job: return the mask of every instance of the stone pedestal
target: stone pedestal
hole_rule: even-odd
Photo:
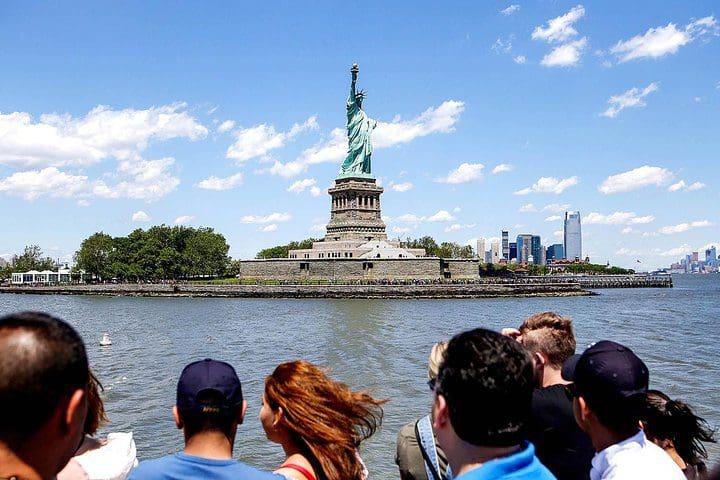
[[[335,179],[335,185],[327,191],[332,197],[330,222],[327,224],[325,242],[347,241],[364,242],[375,240],[387,241],[386,227],[381,218],[380,196],[384,189],[376,184],[376,180],[372,178],[349,177]]]

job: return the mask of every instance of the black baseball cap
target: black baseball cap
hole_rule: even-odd
[[[564,379],[574,382],[576,391],[592,405],[596,405],[600,402],[614,404],[625,404],[628,400],[647,393],[649,380],[649,371],[644,362],[632,352],[630,348],[611,341],[603,340],[592,345],[580,355],[574,355],[567,360],[563,366],[561,373]]]
[[[209,359],[205,359],[191,363],[184,368],[178,381],[176,406],[182,414],[221,414],[232,415],[243,402],[241,383],[233,367],[225,362]],[[201,394],[209,391],[213,391],[219,393],[223,400],[217,404],[209,404],[197,401]]]

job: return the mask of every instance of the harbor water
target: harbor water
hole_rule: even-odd
[[[237,369],[249,407],[244,423],[240,426],[235,447],[235,457],[261,468],[273,469],[283,460],[281,448],[267,441],[258,420],[264,378],[280,362],[300,358],[330,367],[330,375],[358,389],[370,389],[375,397],[388,399],[382,428],[360,451],[374,479],[398,478],[394,461],[396,432],[403,424],[429,412],[431,397],[426,384],[427,358],[432,344],[465,329],[516,327],[530,314],[551,309],[574,319],[579,351],[594,340],[611,339],[630,346],[650,366],[651,386],[689,403],[714,427],[720,427],[720,367],[720,334],[716,323],[720,315],[720,275],[674,276],[674,288],[601,290],[592,297],[441,300],[330,300],[183,298],[144,298],[0,294],[0,315],[20,310],[44,310],[72,323],[85,339],[92,366],[105,387],[106,409],[111,421],[101,432],[133,431],[141,460],[153,458],[182,449],[182,434],[175,428],[171,414],[177,380],[182,367],[190,361],[209,357],[229,361]],[[711,463],[720,460],[720,448],[710,445]],[[103,348],[98,343],[106,331],[113,345]]]

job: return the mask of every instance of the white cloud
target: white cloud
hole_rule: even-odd
[[[609,176],[597,189],[602,193],[607,194],[611,194],[630,191],[650,185],[662,186],[670,182],[674,176],[672,172],[664,168],[646,165],[632,170]]]
[[[578,64],[582,53],[587,45],[587,37],[580,38],[581,39],[566,43],[556,47],[549,53],[544,56],[540,63],[544,66],[549,67],[563,67],[574,66]]]
[[[135,160],[121,161],[117,169],[118,176],[128,178],[115,184],[108,185],[104,180],[94,182],[92,186],[92,194],[99,197],[116,199],[121,198],[127,198],[144,200],[148,202],[156,201],[175,190],[180,183],[180,179],[171,174],[170,169],[175,163],[175,158],[168,157],[163,159],[153,160]]]
[[[586,225],[596,224],[605,225],[628,225],[645,224],[650,223],[656,219],[653,215],[639,216],[634,212],[617,211],[609,215],[593,212],[585,216],[582,222]]]
[[[530,203],[523,205],[517,210],[521,213],[533,213],[538,211],[534,204]]]
[[[395,218],[395,221],[403,223],[417,223],[421,222],[425,220],[425,217],[418,216],[414,214],[405,214],[399,216]]]
[[[544,221],[547,222],[552,222],[561,220],[563,217],[559,215],[554,215],[546,217]]]
[[[326,230],[326,225],[324,224],[315,224],[311,226],[309,230],[312,232],[325,232]]]
[[[297,194],[302,192],[316,185],[316,181],[313,177],[300,180],[296,181],[290,185],[287,189],[288,192],[296,193]]]
[[[461,207],[457,206],[453,208],[453,213],[458,213],[462,211]]]
[[[524,55],[518,55],[514,57],[513,56],[513,60],[516,64],[520,64],[521,65],[526,63],[526,56]]]
[[[236,132],[236,140],[227,150],[226,157],[234,159],[236,163],[241,164],[253,158],[265,156],[271,151],[283,147],[287,141],[293,138],[304,131],[318,128],[316,117],[312,116],[301,124],[294,124],[288,132],[277,132],[273,125],[261,124],[253,127],[241,129]]]
[[[429,108],[417,117],[408,121],[397,120],[390,123],[380,122],[373,134],[373,144],[378,148],[385,148],[400,144],[408,143],[415,139],[435,133],[448,133],[453,131],[454,127],[465,108],[464,102],[449,99],[436,108]]]
[[[578,182],[578,177],[573,176],[571,177],[559,180],[553,177],[542,177],[530,187],[514,192],[515,195],[526,195],[532,193],[549,193],[560,194],[568,188],[577,184]]]
[[[462,230],[466,229],[470,229],[476,227],[475,223],[471,224],[453,224],[445,228],[444,232],[453,232]]]
[[[48,167],[41,170],[34,170],[18,172],[0,180],[0,192],[4,192],[8,195],[20,197],[28,201],[32,201],[43,196],[58,198],[69,198],[88,190],[88,177],[71,175],[63,172],[54,167]]]
[[[483,176],[482,171],[484,169],[484,165],[479,163],[475,164],[463,163],[456,169],[450,171],[446,177],[438,178],[434,181],[442,183],[455,184],[465,183],[482,180]]]
[[[138,211],[132,214],[131,221],[136,222],[146,223],[151,221],[152,219],[151,218],[146,212],[142,211]]]
[[[674,257],[687,255],[686,254],[691,251],[691,246],[688,244],[683,244],[683,245],[661,252],[657,255],[664,256],[669,256]]]
[[[712,15],[689,23],[684,28],[678,29],[675,24],[669,23],[663,27],[650,28],[644,34],[635,36],[625,41],[620,41],[609,50],[616,55],[620,64],[634,59],[651,58],[659,58],[669,54],[674,54],[683,46],[690,43],[696,39],[710,35],[718,36],[718,24]]]
[[[217,128],[218,133],[223,133],[227,132],[231,130],[235,127],[235,122],[231,120],[226,120],[221,123]]]
[[[570,207],[572,205],[568,204],[561,204],[553,203],[545,206],[540,210],[544,212],[547,211],[555,213],[563,212],[567,211]]]
[[[408,191],[412,189],[414,185],[410,182],[402,182],[404,183],[395,184],[391,184],[391,189],[397,192],[404,192]]]
[[[546,27],[540,26],[536,27],[531,36],[535,40],[544,40],[548,42],[563,42],[579,34],[573,27],[574,23],[584,16],[585,10],[582,5],[577,5],[564,15],[557,17],[548,21]]]
[[[619,112],[626,108],[638,108],[646,106],[646,104],[643,99],[648,95],[658,90],[658,82],[653,82],[641,90],[636,87],[630,89],[621,94],[611,96],[607,101],[610,105],[607,110],[599,115],[611,118],[616,117]]]
[[[500,39],[502,38],[497,38],[494,44],[492,45],[491,50],[497,54],[510,53],[512,50],[512,42],[515,36],[511,35],[505,40]]]
[[[496,174],[506,172],[510,172],[514,170],[514,166],[509,164],[498,164],[493,168],[492,173],[492,174]]]
[[[427,218],[427,222],[447,222],[455,220],[455,217],[446,210],[440,210],[433,215]]]
[[[695,182],[689,185],[688,186],[684,180],[680,180],[680,181],[669,186],[668,189],[669,192],[674,192],[682,190],[687,191],[696,191],[707,186],[703,183],[699,182]]]
[[[320,196],[322,192],[322,191],[319,187],[315,186],[312,186],[309,191],[311,196],[316,197]]]
[[[259,228],[258,231],[261,232],[266,233],[273,232],[277,231],[278,227],[276,224],[270,224]]]
[[[212,176],[202,180],[197,185],[199,188],[211,190],[218,190],[218,191],[231,189],[238,185],[242,184],[243,178],[243,173],[238,173],[228,177],[222,178]]]
[[[702,221],[697,221],[682,223],[675,225],[671,225],[663,227],[658,230],[658,233],[665,235],[675,234],[685,232],[693,228],[698,228],[712,226],[715,224],[707,220],[700,220]]]
[[[393,146],[411,142],[417,138],[436,133],[448,133],[453,131],[460,115],[464,110],[464,102],[449,99],[436,108],[429,108],[413,120],[403,121],[398,118],[389,123],[379,121],[377,127],[372,134],[373,146],[377,149],[388,148]],[[273,166],[262,172],[287,177],[293,177],[303,172],[311,165],[323,163],[336,163],[343,159],[347,152],[347,135],[344,128],[336,128],[331,131],[329,139],[303,151],[295,160],[284,163],[276,161]]]
[[[30,114],[23,112],[0,114],[0,164],[23,168],[55,166],[84,166],[94,164],[112,156],[120,160],[135,159],[146,149],[151,140],[161,141],[176,138],[200,139],[207,135],[208,130],[185,111],[186,104],[178,103],[169,105],[139,110],[134,109],[114,110],[106,106],[97,106],[83,117],[75,118],[66,114],[43,114],[38,122],[34,122]]]
[[[174,221],[174,225],[185,225],[191,223],[194,219],[196,217],[189,215],[178,216]]]
[[[517,4],[512,4],[507,7],[499,12],[500,13],[507,16],[511,15],[517,12],[521,9],[521,6]]]
[[[400,227],[396,226],[392,228],[393,233],[400,234],[409,232],[411,229],[407,227]]]
[[[553,237],[558,238],[562,238],[564,237],[564,233],[563,230],[558,230],[553,232]]]
[[[247,224],[267,224],[275,222],[284,222],[288,221],[293,217],[288,213],[280,213],[276,212],[266,216],[250,215],[243,216],[240,221],[240,223]]]
[[[634,229],[633,231],[632,227],[626,227],[621,230],[622,235],[623,234],[628,234],[633,233]]]

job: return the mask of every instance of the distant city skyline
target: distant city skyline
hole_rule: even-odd
[[[564,212],[581,211],[582,253],[596,263],[653,270],[720,243],[718,220],[720,135],[720,25],[717,2],[475,2],[455,8],[450,3],[365,2],[360,15],[357,5],[326,1],[299,10],[253,3],[203,4],[128,1],[121,4],[12,2],[3,5],[0,28],[3,81],[0,90],[0,259],[21,253],[25,245],[36,244],[51,258],[69,261],[83,240],[99,230],[117,237],[154,224],[208,226],[225,235],[233,258],[250,258],[263,248],[325,234],[330,197],[326,192],[336,177],[346,150],[345,109],[350,64],[360,64],[359,87],[367,92],[363,107],[377,123],[371,169],[384,189],[382,211],[390,238],[423,237],[475,246],[480,236],[499,239],[499,256],[509,255],[519,234],[537,235],[545,247],[564,243]]]

